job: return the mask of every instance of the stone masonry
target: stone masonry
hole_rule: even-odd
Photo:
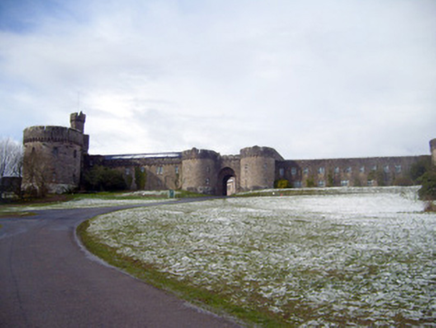
[[[350,158],[338,159],[296,160],[286,160],[273,148],[256,146],[244,148],[236,155],[222,155],[214,151],[194,148],[180,152],[144,154],[104,155],[88,155],[89,136],[84,134],[84,129],[86,116],[82,113],[73,113],[70,117],[71,128],[56,126],[35,126],[24,129],[24,150],[23,187],[36,184],[38,170],[43,171],[51,191],[60,191],[80,187],[84,172],[97,165],[116,169],[122,172],[130,190],[156,190],[179,189],[213,195],[225,195],[229,193],[272,188],[277,181],[286,180],[290,187],[369,186],[397,184],[407,178],[411,166],[422,158],[431,158],[436,165],[436,138],[430,141],[430,155],[398,157]],[[141,182],[135,180],[139,172],[145,179]]]

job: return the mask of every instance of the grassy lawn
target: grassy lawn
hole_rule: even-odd
[[[105,214],[79,226],[79,234],[88,248],[107,261],[161,288],[171,290],[183,298],[263,327],[293,326],[339,326],[343,325],[376,326],[432,325],[436,319],[436,279],[435,264],[436,214],[423,212],[424,203],[416,199],[416,188],[381,189],[376,187],[373,192],[269,197],[231,198],[204,202],[135,209]]]

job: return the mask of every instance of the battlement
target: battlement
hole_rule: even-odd
[[[25,144],[31,142],[64,142],[73,143],[83,147],[83,134],[77,130],[59,126],[34,126],[25,129],[23,133],[23,143]]]
[[[206,150],[202,149],[192,148],[191,150],[187,150],[182,152],[182,158],[183,160],[192,159],[210,159],[215,160],[219,157],[219,153],[216,152],[211,150]]]
[[[241,158],[248,157],[269,157],[280,161],[284,160],[282,156],[274,149],[269,147],[265,147],[253,146],[254,147],[249,147],[241,149],[240,152]]]

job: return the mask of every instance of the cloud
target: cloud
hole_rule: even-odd
[[[434,137],[436,64],[434,60],[436,51],[436,3],[424,0],[380,1],[253,1],[122,1],[55,1],[47,2],[7,2],[0,10],[9,21],[0,25],[0,114],[9,118],[9,125],[2,127],[1,133],[19,138],[24,127],[37,124],[67,125],[69,112],[83,110],[87,115],[86,131],[91,134],[91,153],[111,153],[173,151],[188,149],[192,147],[213,149],[223,153],[238,153],[240,148],[257,144],[274,147],[286,158],[305,158],[427,154],[428,140]]]

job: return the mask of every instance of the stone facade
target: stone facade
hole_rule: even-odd
[[[273,188],[276,181],[287,180],[290,187],[366,186],[389,185],[403,183],[407,178],[411,166],[423,157],[431,157],[427,155],[419,156],[299,160],[285,160],[274,148],[254,146],[241,149],[239,155],[221,155],[215,151],[194,148],[180,152],[147,154],[107,155],[88,155],[89,137],[84,134],[85,114],[72,113],[71,118],[71,127],[35,126],[24,130],[25,161],[23,179],[23,186],[32,182],[30,171],[31,156],[39,155],[49,173],[49,182],[53,189],[61,189],[66,186],[79,188],[80,178],[84,172],[97,165],[116,169],[121,171],[130,190],[155,190],[178,189],[214,195],[222,195],[259,189]],[[436,164],[436,138],[430,142],[431,156],[434,164]]]

